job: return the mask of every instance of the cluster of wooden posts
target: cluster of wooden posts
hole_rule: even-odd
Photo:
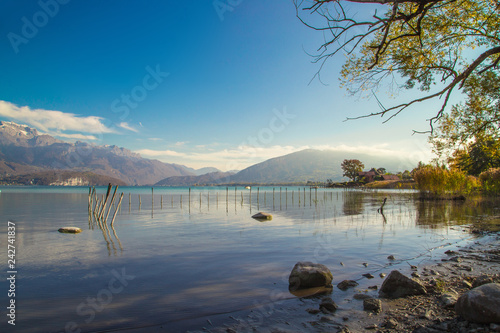
[[[100,226],[106,225],[108,218],[113,207],[114,207],[114,212],[111,219],[110,225],[112,226],[115,220],[117,214],[120,208],[124,193],[120,193],[119,201],[115,208],[114,204],[118,188],[118,184],[114,189],[112,196],[110,197],[113,186],[109,183],[106,195],[98,196],[95,187],[89,188],[88,208],[89,214],[89,220],[92,224],[96,223]]]

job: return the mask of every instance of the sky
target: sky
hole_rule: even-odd
[[[331,59],[321,70],[322,81],[313,78],[320,68],[313,57],[324,36],[302,24],[297,17],[292,0],[141,1],[123,0],[45,0],[33,1],[3,0],[0,4],[0,119],[25,124],[66,141],[86,141],[98,145],[115,145],[129,149],[145,157],[195,168],[215,167],[221,170],[239,170],[261,161],[308,148],[346,151],[346,155],[355,152],[399,156],[409,162],[427,161],[432,158],[426,135],[412,135],[412,130],[428,130],[427,121],[435,112],[439,102],[413,107],[387,123],[379,117],[344,122],[346,118],[380,111],[376,99],[349,96],[339,83],[340,69],[346,58],[342,53]],[[403,92],[395,97],[383,93],[377,96],[387,106],[406,101],[412,93]],[[372,9],[360,4],[351,4],[350,12],[365,16]]]

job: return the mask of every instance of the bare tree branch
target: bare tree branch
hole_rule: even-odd
[[[349,77],[348,84],[358,85],[353,89],[349,89],[350,93],[355,93],[377,85],[385,78],[395,73],[408,78],[405,88],[412,88],[417,82],[422,90],[430,90],[436,76],[445,84],[444,88],[420,98],[361,116],[345,119],[350,120],[376,116],[389,116],[385,123],[412,105],[435,98],[443,98],[443,102],[435,116],[428,120],[432,133],[434,124],[442,115],[453,91],[462,89],[466,81],[473,73],[482,74],[488,71],[498,69],[500,61],[500,35],[498,25],[499,5],[483,2],[476,3],[470,0],[300,0],[294,0],[298,17],[306,26],[319,31],[328,31],[332,35],[318,49],[314,62],[322,63],[313,78],[318,77],[327,60],[342,52],[349,56],[359,49],[366,50],[362,57],[345,66],[347,78],[350,69],[361,66],[365,67]],[[375,11],[371,20],[357,20],[345,10],[343,3],[378,4],[387,6],[387,13],[381,16]],[[304,11],[318,15],[326,20],[327,24],[320,26],[308,23],[299,14]],[[468,48],[478,48],[485,51],[467,62],[461,52]],[[478,3],[484,14],[479,20],[474,20]],[[406,48],[405,58],[399,58],[398,48],[402,46]],[[451,13],[461,13],[464,19],[456,18],[449,14],[449,9],[457,9]],[[415,63],[410,60],[412,52],[423,59]],[[441,29],[440,22],[443,28],[439,32],[429,31],[433,25]],[[431,52],[435,49],[439,49],[441,53],[437,56]],[[434,58],[427,58],[429,52]]]

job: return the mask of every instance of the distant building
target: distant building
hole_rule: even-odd
[[[400,178],[396,175],[383,175],[381,176],[383,180],[400,180]]]
[[[72,177],[74,178],[69,178],[65,180],[61,180],[54,182],[50,183],[51,186],[85,186],[89,185],[89,181],[80,177]]]
[[[373,182],[376,175],[377,174],[373,171],[369,171],[367,172],[358,172],[358,177],[360,181],[364,181],[368,183],[371,182]]]
[[[400,178],[396,175],[380,175],[373,169],[369,171],[358,172],[358,177],[360,181],[364,181],[368,183],[372,182],[376,180],[400,180]]]

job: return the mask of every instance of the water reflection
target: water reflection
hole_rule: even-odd
[[[288,295],[288,275],[297,261],[313,261],[323,263],[334,271],[334,284],[346,279],[353,279],[386,265],[388,254],[396,254],[398,259],[414,258],[429,249],[446,242],[455,242],[467,236],[461,229],[449,226],[473,223],[487,215],[499,215],[498,205],[485,202],[421,202],[414,199],[412,192],[369,192],[287,187],[242,189],[244,188],[194,188],[189,196],[188,189],[146,189],[122,188],[129,200],[129,209],[118,210],[114,225],[100,223],[87,215],[87,195],[9,193],[2,188],[0,207],[3,216],[19,221],[19,233],[16,240],[23,272],[19,301],[25,314],[20,328],[24,332],[61,331],[69,320],[82,324],[82,331],[96,331],[114,328],[118,329],[145,324],[167,324],[164,328],[168,331],[181,318],[198,318],[207,313],[228,313],[246,308],[250,304],[267,302],[273,294]],[[86,317],[77,316],[76,308],[89,297],[96,297],[111,279],[110,270],[122,268],[137,278],[119,295],[114,295],[112,303],[96,316],[94,322],[85,325]],[[62,235],[57,232],[58,227],[70,224],[87,230],[77,235]],[[261,224],[250,217],[259,210],[272,214],[274,219]],[[333,292],[331,297],[342,303],[342,295]],[[377,212],[386,197],[383,215]],[[0,289],[7,290],[6,281],[0,281]]]
[[[436,201],[424,201],[416,200],[415,204],[416,216],[416,225],[428,228],[437,228],[442,227],[443,223],[454,225],[472,224],[477,223],[482,223],[486,220],[494,220],[490,218],[498,215],[499,199],[472,199],[464,201],[460,200]]]
[[[343,199],[343,212],[345,216],[353,215],[357,215],[362,214],[365,208],[365,193],[358,191],[345,191],[342,193]]]
[[[281,216],[290,218],[292,222],[297,220],[335,222],[342,221],[347,222],[363,231],[370,222],[378,219],[384,224],[402,223],[430,229],[441,229],[453,224],[467,224],[475,222],[478,216],[495,214],[495,205],[485,201],[469,201],[465,202],[449,201],[430,202],[417,200],[416,192],[410,191],[374,191],[311,189],[292,187],[270,187],[256,190],[233,187],[229,188],[196,189],[188,189],[184,192],[175,193],[155,194],[152,190],[150,195],[145,194],[136,196],[138,205],[132,205],[132,194],[128,194],[129,200],[128,219],[139,215],[144,217],[141,207],[143,203],[151,207],[150,220],[169,220],[169,215],[181,210],[184,219],[190,220],[193,216],[225,213],[226,217],[248,214],[250,216],[257,211],[273,213],[279,212]],[[90,230],[96,226],[100,229],[109,255],[116,255],[123,252],[123,246],[115,228],[102,223],[97,223],[89,216]],[[383,244],[385,228],[380,229],[380,248]],[[123,215],[120,210],[118,220]],[[395,230],[390,225],[388,230]],[[171,204],[164,205],[164,201]],[[276,220],[272,224],[276,225]],[[320,232],[325,232],[320,228]]]

